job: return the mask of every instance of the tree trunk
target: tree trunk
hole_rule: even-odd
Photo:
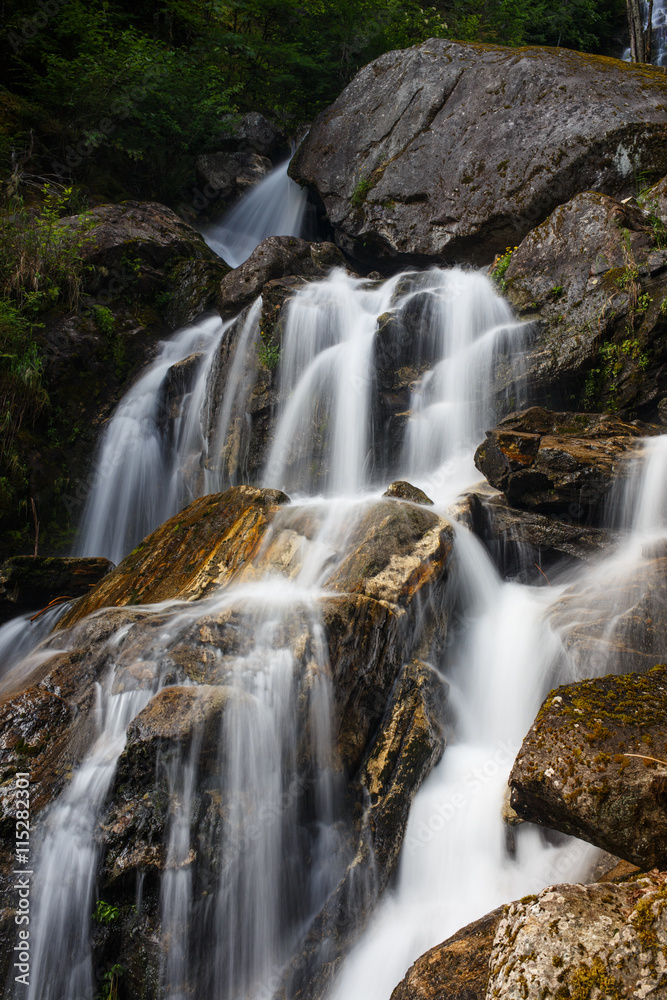
[[[648,22],[645,30],[644,26],[643,7],[642,0],[626,0],[631,56],[632,61],[636,63],[650,63],[651,59],[652,25],[653,0],[648,0]]]

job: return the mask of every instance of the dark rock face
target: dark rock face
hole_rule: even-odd
[[[26,612],[44,607],[57,598],[75,598],[83,596],[112,569],[112,564],[104,558],[59,558],[16,556],[6,561],[0,568],[0,623]]]
[[[441,944],[429,950],[416,961],[392,993],[391,1000],[486,1000],[489,977],[489,963],[495,935],[505,908],[499,908],[468,925]]]
[[[129,202],[118,205],[112,204],[99,206],[92,209],[83,216],[73,216],[61,220],[61,225],[82,230],[87,233],[82,249],[85,260],[92,265],[110,267],[121,264],[122,258],[129,253],[139,258],[142,263],[158,268],[171,264],[176,257],[215,260],[215,254],[208,248],[200,234],[164,205],[156,202]]]
[[[102,205],[84,215],[62,220],[62,224],[78,231],[82,257],[90,268],[78,310],[64,316],[60,309],[45,316],[43,329],[34,330],[44,365],[44,380],[50,399],[51,434],[47,435],[47,420],[40,417],[22,449],[41,523],[40,540],[42,550],[51,554],[69,550],[72,524],[77,521],[89,490],[90,462],[102,423],[106,420],[139,370],[152,359],[158,342],[213,304],[219,284],[228,267],[206,246],[201,236],[162,204],[131,202],[121,205]],[[8,533],[20,527],[29,538],[28,514],[19,523],[6,517],[0,525],[0,557],[14,554]]]
[[[296,237],[272,236],[263,241],[245,262],[225,276],[221,282],[218,300],[218,306],[222,315],[234,315],[257,298],[265,284],[271,280],[296,275],[311,278],[323,278],[332,267],[345,267],[345,260],[339,250],[330,243],[314,244]]]
[[[523,743],[509,779],[512,806],[521,817],[589,841],[646,870],[667,865],[667,785],[662,764],[648,758],[663,758],[667,737],[667,668],[659,665],[645,674],[611,676],[561,687],[549,695]]]
[[[475,491],[468,495],[470,526],[484,543],[503,576],[520,579],[533,584],[546,582],[543,574],[563,567],[592,562],[613,539],[610,532],[583,524],[575,517],[566,514],[556,518],[511,506],[503,495],[486,496]]]
[[[248,112],[233,127],[231,132],[222,134],[216,142],[216,147],[224,151],[230,152],[239,151],[250,151],[263,157],[268,157],[274,161],[289,154],[289,142],[287,138],[277,125],[258,112]]]
[[[196,165],[197,178],[200,184],[204,186],[204,194],[209,199],[215,198],[218,208],[223,207],[244,194],[266,176],[273,166],[269,159],[251,150],[241,152],[221,152],[201,155],[197,158]]]
[[[517,50],[487,45],[466,45],[432,39],[409,50],[386,53],[360,71],[334,104],[317,118],[289,168],[294,179],[317,190],[341,246],[360,261],[401,260],[445,262],[487,261],[497,252],[514,245],[557,206],[583,190],[592,189],[622,197],[632,193],[634,170],[645,168],[659,174],[667,170],[665,106],[667,82],[659,71],[561,49],[527,48]]]
[[[661,307],[667,295],[667,254],[663,232],[647,212],[599,193],[585,192],[555,210],[544,223],[529,233],[513,253],[502,282],[506,295],[521,317],[531,322],[531,345],[523,362],[530,398],[556,408],[577,406],[583,409],[608,409],[653,417],[667,385],[667,318]]]
[[[474,463],[491,484],[504,492],[509,502],[545,514],[571,514],[584,523],[595,521],[601,504],[613,481],[630,475],[630,460],[636,453],[638,438],[656,429],[636,424],[628,424],[614,416],[576,413],[551,413],[538,406],[504,418],[494,430],[487,432],[487,439],[477,450]]]

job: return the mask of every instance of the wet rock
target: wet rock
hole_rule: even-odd
[[[220,285],[218,307],[223,315],[234,315],[260,295],[263,287],[268,281],[294,275],[312,278],[323,278],[332,267],[345,267],[345,260],[339,250],[331,243],[310,243],[297,237],[281,236],[272,236],[262,242],[245,262],[225,276]]]
[[[607,564],[604,570],[583,576],[564,593],[552,607],[549,616],[551,628],[559,635],[565,659],[574,675],[647,670],[665,659],[665,635],[667,631],[667,554],[663,552],[648,552],[639,562],[631,565],[620,563],[616,568]]]
[[[423,505],[433,505],[433,501],[420,489],[404,481],[394,481],[383,495],[385,497],[404,500]]]
[[[104,558],[59,558],[24,556],[15,556],[4,562],[0,568],[0,623],[27,612],[37,610],[60,598],[76,598],[86,594],[112,569],[112,564]]]
[[[661,763],[667,743],[667,669],[663,664],[644,674],[611,676],[564,686],[549,695],[524,741],[509,778],[513,808],[523,818],[584,839],[646,870],[667,865],[667,765]]]
[[[204,186],[205,197],[210,200],[215,200],[218,208],[228,204],[240,197],[265,177],[272,168],[272,163],[267,157],[249,149],[238,152],[219,152],[200,155],[196,161],[196,170],[198,183]]]
[[[171,806],[171,797],[179,792],[170,787],[170,767],[187,758],[191,745],[196,741],[198,778],[196,789],[195,815],[210,806],[214,797],[219,806],[220,750],[225,711],[240,713],[253,701],[240,690],[229,687],[200,685],[189,687],[174,686],[161,690],[136,717],[129,726],[126,746],[119,760],[109,809],[105,821],[105,855],[102,879],[105,887],[129,878],[133,885],[137,873],[155,873],[163,869],[165,861],[165,831]],[[217,862],[212,858],[201,859],[207,866]]]
[[[311,925],[303,944],[286,975],[280,995],[304,1000],[323,996],[335,976],[346,950],[367,923],[379,894],[384,890],[396,866],[412,799],[422,782],[441,757],[445,746],[444,722],[446,690],[438,673],[426,664],[414,661],[404,666],[398,678],[381,726],[358,776],[364,809],[356,855],[343,878]]]
[[[489,977],[489,961],[497,928],[505,908],[498,908],[480,919],[471,923],[441,944],[429,950],[414,963],[392,993],[391,1000],[486,1000]]]
[[[452,550],[453,536],[451,525],[434,512],[411,504],[385,501],[372,506],[355,527],[348,543],[349,553],[327,581],[327,586],[333,590],[364,594],[369,597],[408,606],[417,594],[424,596],[424,587],[441,581]]]
[[[182,415],[182,405],[185,397],[191,390],[195,375],[205,355],[201,352],[196,352],[171,366],[168,370],[159,389],[160,400],[158,409],[170,419],[176,419]]]
[[[513,246],[558,205],[591,188],[619,198],[633,193],[634,170],[666,171],[664,107],[667,83],[659,71],[562,49],[524,48],[520,50],[431,39],[416,47],[383,55],[360,71],[332,106],[318,116],[291,164],[291,177],[314,188],[322,200],[340,246],[362,262],[484,262],[508,246]]]
[[[528,897],[507,907],[497,928],[491,955],[487,997],[521,997],[527,1000],[556,996],[609,997],[662,996],[667,961],[664,954],[667,938],[665,899],[665,875],[657,873],[617,885],[606,883],[585,886],[566,884],[546,888],[536,897]]]
[[[64,218],[60,222],[61,226],[79,230],[81,234],[81,252],[86,263],[92,266],[111,268],[120,265],[128,255],[153,268],[162,268],[173,263],[176,258],[210,260],[215,260],[216,256],[208,247],[199,233],[168,208],[160,203],[128,201],[123,203],[97,206],[83,215]]]
[[[276,124],[257,112],[249,112],[242,116],[240,120],[232,122],[230,131],[221,135],[215,142],[217,148],[226,151],[251,151],[264,157],[268,157],[274,160],[288,155],[290,147],[288,139]]]
[[[521,317],[530,322],[529,349],[520,361],[521,373],[510,365],[512,374],[525,374],[530,400],[556,408],[606,409],[652,417],[667,384],[667,318],[661,307],[667,295],[667,252],[663,232],[647,212],[632,204],[624,204],[603,194],[588,191],[557,208],[544,223],[529,233],[513,253],[501,283],[506,295]]]
[[[533,584],[546,583],[545,574],[598,560],[602,551],[614,541],[613,532],[583,524],[569,513],[555,517],[519,509],[510,505],[505,497],[499,494],[487,495],[477,492],[467,494],[470,527],[482,541],[503,576]]]
[[[510,504],[527,507],[541,514],[569,514],[583,523],[595,522],[601,503],[613,482],[628,476],[631,471],[630,459],[637,454],[638,439],[653,430],[649,427],[626,423],[615,416],[577,413],[552,413],[540,407],[534,407],[520,414],[511,414],[502,420],[494,430],[487,432],[487,439],[477,450],[474,463],[491,484],[503,491]]]
[[[108,575],[90,594],[75,605],[58,623],[59,628],[66,628],[99,608],[132,604],[148,604],[175,598],[194,600],[229,581],[258,550],[263,534],[279,506],[289,502],[289,498],[279,491],[240,486],[234,487],[223,494],[214,494],[198,499],[153,532]]]
[[[429,665],[414,661],[402,668],[383,721],[358,778],[368,795],[368,818],[375,862],[378,867],[378,890],[382,891],[396,867],[407,823],[410,804],[422,782],[441,758],[445,748],[445,717],[446,689],[440,675]]]

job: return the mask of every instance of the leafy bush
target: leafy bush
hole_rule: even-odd
[[[3,294],[16,300],[25,311],[33,316],[61,301],[69,309],[74,308],[78,303],[86,270],[82,253],[89,236],[85,222],[77,228],[63,224],[60,220],[65,211],[72,188],[58,192],[46,185],[43,192],[44,197],[41,209],[29,212],[20,200],[15,200],[14,211],[0,218],[0,283]]]
[[[48,396],[42,382],[42,363],[37,346],[32,336],[32,326],[16,305],[0,298],[0,450],[5,460],[11,455],[15,441],[27,416],[33,419],[49,404]]]

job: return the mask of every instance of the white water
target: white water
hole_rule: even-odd
[[[71,605],[66,602],[42,613],[36,618],[37,612],[31,612],[12,619],[0,627],[0,691],[7,676],[12,668],[28,656],[51,631],[58,620]]]
[[[203,474],[196,462],[187,461],[204,453],[206,445],[200,414],[206,403],[206,390],[210,369],[221,340],[230,324],[221,322],[220,317],[210,317],[184,329],[162,344],[158,356],[139,380],[128,392],[105,428],[90,483],[75,555],[101,555],[117,564],[140,540],[189,501],[203,493]],[[200,359],[195,358],[189,388],[178,415],[172,416],[169,405],[161,391],[167,374],[174,365],[198,354]]]
[[[288,177],[287,172],[289,160],[275,169],[227,212],[220,221],[202,229],[202,235],[209,246],[232,267],[237,267],[246,260],[261,241],[270,236],[302,236],[307,203],[307,192]]]

